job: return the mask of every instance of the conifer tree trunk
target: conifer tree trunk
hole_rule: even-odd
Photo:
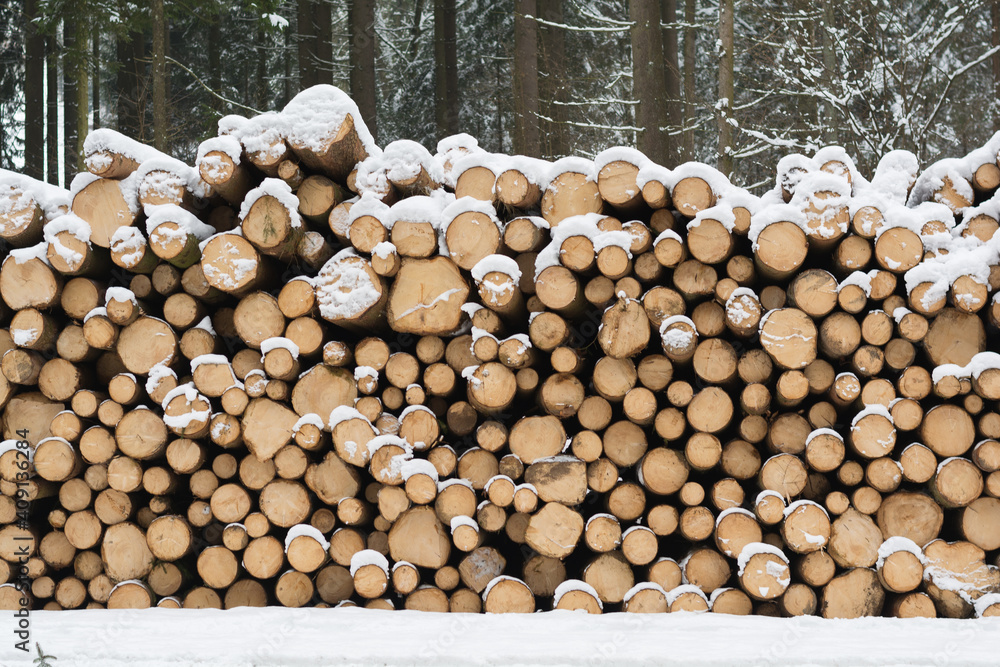
[[[734,38],[734,15],[733,0],[720,0],[719,35],[721,51],[719,57],[719,69],[718,136],[718,158],[717,169],[729,176],[733,170],[733,127],[730,122],[734,93],[734,60],[733,56]]]
[[[375,65],[376,36],[375,31],[375,0],[352,0],[350,16],[351,34],[351,61],[352,65],[350,82],[351,94],[358,105],[364,121],[372,135],[377,140],[376,104],[377,100]]]
[[[165,27],[164,0],[152,0],[151,10],[152,18],[152,69],[153,91],[153,146],[164,152],[167,148],[167,105],[165,49]]]
[[[696,111],[695,73],[696,61],[695,0],[685,0],[684,57],[683,83],[684,89],[684,108],[683,161],[690,161],[694,159],[694,120]]]
[[[286,29],[283,32],[283,53],[282,57],[284,70],[284,76],[282,90],[282,96],[279,107],[283,107],[293,97],[292,52],[292,46],[291,42],[290,31]]]
[[[54,36],[46,38],[46,118],[46,164],[47,180],[50,184],[59,185],[59,161],[58,152],[59,146],[58,103],[58,94],[59,58],[57,41]]]
[[[64,126],[63,137],[63,149],[64,173],[67,179],[76,172],[77,158],[78,104],[76,76],[78,56],[75,52],[76,41],[75,30],[68,22],[63,21],[63,122]]]
[[[331,6],[327,0],[315,0],[314,9],[314,23],[316,31],[315,76],[315,83],[328,84],[333,84],[333,74],[332,70],[333,52],[332,42],[333,38],[331,15]]]
[[[209,80],[212,90],[218,93],[222,86],[221,55],[221,16],[216,14],[209,26],[208,40]],[[219,96],[211,95],[209,102],[211,109],[221,116],[223,109],[223,101]]]
[[[456,13],[455,0],[434,0],[435,48],[435,79],[436,99],[435,110],[438,138],[458,133],[459,124],[458,83],[456,37]]]
[[[995,0],[991,5],[991,45],[995,48],[1000,46],[1000,0]],[[994,83],[994,100],[1000,100],[1000,50],[992,56],[991,60]],[[993,132],[1000,131],[1000,114],[994,109],[993,118]]]
[[[316,51],[316,32],[314,24],[313,3],[309,0],[298,0],[297,6],[298,48],[298,55],[300,90],[316,84],[316,69],[314,59]]]
[[[668,166],[671,166],[680,159],[682,139],[678,132],[683,122],[683,105],[681,95],[681,76],[678,55],[678,31],[674,26],[662,30],[666,104],[666,124],[669,129],[665,137],[665,146]],[[677,0],[661,0],[661,22],[669,26],[677,22],[676,8]]]
[[[833,78],[837,67],[833,39],[831,31],[835,26],[835,14],[833,0],[823,0],[823,7],[824,15],[822,28],[823,32],[822,39],[823,49],[824,75],[823,79],[826,89],[831,92]],[[832,145],[838,143],[837,123],[834,114],[834,106],[825,100],[823,104],[824,112],[823,116],[824,128],[825,143]]]
[[[264,27],[259,25],[257,34],[256,75],[255,98],[254,103],[257,109],[264,110],[268,107],[269,90],[267,72],[267,42]]]
[[[100,116],[101,104],[100,86],[101,82],[100,74],[101,68],[100,37],[99,31],[95,28],[92,35],[92,51],[93,65],[91,90],[92,120],[92,127],[96,129],[101,127],[101,120]]]
[[[534,18],[537,14],[536,0],[514,0],[514,38],[513,79],[515,114],[514,153],[539,157],[540,138],[539,119],[538,45],[537,23]]]
[[[418,40],[421,34],[421,29],[420,25],[422,19],[424,4],[423,0],[416,0],[414,8],[413,20],[411,24],[409,49],[408,49],[411,60],[415,59],[417,55]]]
[[[37,0],[25,0],[25,10],[27,19],[25,41],[25,80],[24,84],[25,104],[25,113],[24,174],[33,178],[42,179],[44,175],[44,120],[45,116],[44,91],[45,42],[36,24],[31,21],[38,13]]]
[[[663,54],[660,24],[660,10],[658,4],[642,0],[629,0],[629,16],[632,23],[631,32],[633,80],[633,98],[639,100],[635,112],[635,125],[643,129],[637,135],[637,148],[651,159],[661,164],[666,162],[666,149],[665,134],[660,128],[666,126],[666,99]]]
[[[144,52],[144,36],[140,33],[133,32],[128,35],[118,37],[116,44],[116,56],[120,66],[115,77],[115,88],[117,92],[116,109],[117,130],[120,132],[138,140],[142,140],[142,129],[139,84],[141,63]]]
[[[566,108],[561,102],[566,102],[565,34],[563,30],[544,23],[538,26],[540,51],[541,58],[539,68],[540,105],[543,115],[552,121],[542,121],[542,143],[546,157],[557,158],[570,154],[569,133],[566,126],[567,118]],[[564,24],[562,0],[537,0],[539,14],[546,23]]]
[[[80,21],[76,25],[76,44],[79,54],[76,66],[77,126],[75,141],[75,172],[85,170],[83,144],[89,131],[89,119],[88,109],[90,101],[89,87],[90,73],[86,55],[90,53],[89,42],[90,34],[84,22]]]

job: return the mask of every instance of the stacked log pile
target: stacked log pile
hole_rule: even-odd
[[[224,118],[192,167],[105,129],[87,138],[87,167],[67,193],[9,173],[0,174],[0,235],[8,246],[0,271],[3,429],[0,469],[0,608],[18,608],[23,594],[35,609],[356,605],[458,612],[603,611],[902,617],[1000,615],[1000,355],[990,351],[1000,324],[999,135],[979,151],[920,170],[912,154],[894,150],[867,179],[839,147],[780,161],[773,190],[756,197],[702,164],[659,167],[631,148],[553,162],[486,153],[466,134],[442,140],[435,155],[409,140],[376,147],[352,102],[336,88],[319,86],[299,94],[281,113]]]

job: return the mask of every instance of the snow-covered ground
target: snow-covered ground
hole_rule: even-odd
[[[146,610],[33,612],[31,616],[31,655],[13,650],[10,630],[0,652],[0,666],[30,665],[36,656],[34,641],[54,658],[53,667],[161,667],[183,665],[220,667],[354,665],[486,666],[541,665],[549,667],[678,665],[703,666],[742,665],[853,666],[994,666],[1000,663],[1000,618],[966,620],[886,618],[830,621],[812,617],[787,619],[682,613],[657,615],[611,614],[599,617],[564,611],[524,615],[433,614],[408,611],[385,612],[360,609],[241,609],[227,611],[150,609]]]

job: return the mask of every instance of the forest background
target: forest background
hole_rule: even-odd
[[[961,155],[983,144],[1000,126],[1000,0],[254,0],[10,0],[0,5],[0,166],[68,187],[67,176],[82,170],[82,143],[89,129],[107,126],[192,163],[199,142],[216,134],[220,116],[278,110],[301,89],[325,82],[351,93],[380,145],[406,137],[434,150],[438,139],[461,131],[473,135],[486,150],[553,159],[572,154],[591,156],[612,145],[634,146],[668,168],[692,159],[714,165],[747,188],[770,187],[778,158],[830,144],[843,145],[868,175],[882,154],[893,149],[910,149],[926,164],[940,157]]]

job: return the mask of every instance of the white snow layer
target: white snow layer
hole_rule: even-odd
[[[588,615],[565,610],[532,614],[446,615],[400,610],[392,618],[392,629],[373,641],[371,629],[384,623],[387,617],[379,611],[356,608],[323,609],[270,607],[223,610],[108,610],[38,611],[31,614],[31,638],[59,663],[79,667],[246,667],[265,664],[271,667],[316,667],[330,663],[331,647],[336,647],[337,664],[356,667],[384,664],[424,667],[452,664],[492,667],[527,665],[554,667],[624,664],[645,667],[668,664],[713,667],[740,664],[779,666],[929,667],[942,664],[984,667],[996,665],[996,646],[1000,645],[1000,623],[993,619],[918,619],[866,618],[854,620],[829,620],[813,617],[780,618],[689,613]],[[0,652],[4,666],[30,667],[37,654],[16,651],[8,643]]]

